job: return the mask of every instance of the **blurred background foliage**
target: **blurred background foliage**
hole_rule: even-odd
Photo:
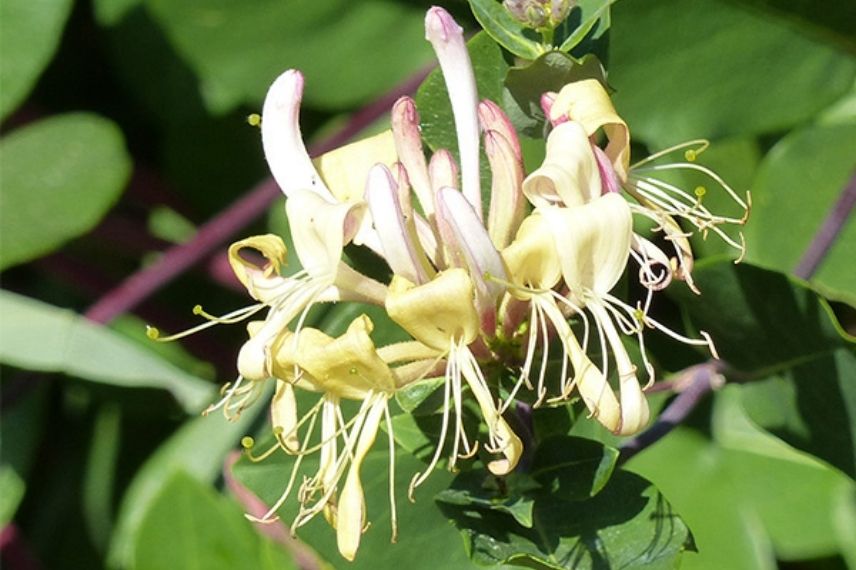
[[[264,428],[262,406],[233,424],[197,413],[234,374],[234,356],[245,334],[242,327],[218,327],[177,346],[147,343],[144,322],[175,331],[195,324],[195,303],[217,314],[247,303],[218,253],[104,328],[79,315],[125,277],[156,259],[267,176],[257,130],[246,123],[247,114],[258,111],[268,83],[285,68],[299,67],[307,77],[301,128],[310,143],[335,132],[353,112],[433,63],[422,25],[429,2],[396,0],[0,0],[0,209],[2,449],[0,496],[3,565],[8,568],[286,568],[310,565],[318,558],[342,567],[322,520],[300,532],[311,548],[284,537],[259,534],[240,516],[252,494],[275,499],[285,476],[279,460],[252,466],[241,460],[224,480],[223,462],[242,436]],[[620,0],[588,39],[607,65],[618,111],[629,121],[637,157],[695,137],[713,140],[702,160],[739,190],[751,190],[754,206],[746,233],[749,265],[733,267],[716,241],[698,241],[700,299],[679,288],[670,292],[665,314],[712,332],[723,357],[746,373],[699,407],[686,424],[633,459],[604,486],[563,503],[569,512],[611,513],[626,495],[667,500],[680,517],[648,567],[672,567],[691,530],[698,552],[682,556],[682,567],[695,569],[856,568],[856,358],[851,335],[856,331],[856,223],[849,221],[809,285],[788,277],[856,167],[856,5],[850,0]],[[565,519],[522,490],[529,504],[478,512],[481,527],[467,520],[479,487],[437,472],[414,505],[402,503],[400,544],[388,543],[383,482],[367,483],[368,500],[377,515],[354,567],[435,567],[441,556],[447,568],[501,562],[515,552],[551,566],[637,567],[602,530],[611,527],[630,534],[663,515],[660,508],[601,521],[593,529],[564,528]],[[525,65],[481,38],[479,79],[485,90],[529,129],[509,69],[526,83]],[[617,443],[560,408],[537,417],[535,428],[585,455],[592,440]],[[546,515],[556,536],[544,543],[510,531],[509,517],[524,521],[533,512]],[[698,354],[653,343],[652,351],[667,373],[701,360]],[[286,230],[279,199],[261,219],[239,234]],[[404,449],[418,450],[425,427],[401,415],[400,442]],[[479,28],[467,2],[456,0],[443,4],[470,32]],[[612,473],[616,457],[599,446],[591,459]],[[401,450],[400,473],[418,471],[419,460]],[[598,565],[597,549],[605,548],[613,565]],[[498,525],[506,540],[492,543],[490,525]],[[464,528],[469,551],[449,519]],[[332,326],[344,316],[318,314]]]

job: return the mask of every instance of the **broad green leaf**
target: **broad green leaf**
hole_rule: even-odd
[[[566,28],[565,36],[558,47],[559,51],[568,52],[577,49],[593,48],[590,50],[586,49],[584,53],[592,52],[602,55],[596,46],[587,46],[583,42],[589,35],[594,40],[604,37],[610,25],[610,6],[618,0],[580,0],[569,15],[564,26],[560,26],[559,32],[563,31],[562,28]],[[558,36],[555,41],[559,41]]]
[[[535,38],[539,38],[537,33],[525,27],[521,22],[514,18],[502,4],[496,0],[468,0],[473,14],[489,36],[513,54],[526,60],[534,60],[544,53],[548,48]]]
[[[131,161],[125,148],[122,134],[114,123],[96,115],[85,113],[72,113],[52,117],[18,129],[0,140],[0,158],[3,180],[0,190],[0,224],[0,268],[31,260],[57,248],[67,241],[89,231],[102,217],[118,198],[130,175]]]
[[[180,470],[164,481],[162,488],[148,509],[137,534],[133,568],[140,570],[158,570],[202,568],[209,570],[269,570],[297,568],[292,558],[281,546],[276,546],[259,535],[243,517],[239,508],[231,501],[218,495],[207,485]]]
[[[146,5],[163,28],[175,47],[199,78],[202,96],[211,112],[223,113],[243,103],[257,104],[275,77],[287,68],[298,68],[306,75],[305,101],[310,105],[327,108],[341,108],[356,105],[384,92],[431,59],[430,45],[424,40],[424,14],[420,9],[385,0],[354,2],[347,0],[298,0],[287,2],[276,0],[259,0],[249,3],[237,3],[230,0],[214,0],[201,3],[195,0],[147,0]]]
[[[721,357],[732,366],[757,378],[830,356],[836,351],[852,344],[843,334],[827,302],[808,287],[782,274],[756,267],[746,263],[736,264],[720,258],[709,258],[697,264],[692,275],[702,294],[698,296],[676,283],[668,291],[671,296],[682,303],[694,327],[710,333]]]
[[[31,90],[44,69],[52,58],[59,44],[65,24],[73,4],[71,0],[1,0],[0,5],[0,19],[3,23],[3,29],[0,35],[0,86],[0,119],[3,119],[21,103]]]
[[[608,482],[613,473],[618,457],[618,450],[592,440],[575,437],[554,437],[542,441],[537,448],[531,469],[531,476],[537,481],[557,499],[582,500],[596,496]]]
[[[533,509],[535,502],[531,492],[541,486],[525,474],[512,473],[508,477],[498,478],[483,469],[477,469],[459,474],[448,489],[441,491],[436,498],[440,503],[467,508],[493,511],[510,515],[516,523],[525,528],[533,528]]]
[[[809,118],[846,92],[851,87],[856,69],[856,60],[813,35],[803,33],[787,19],[749,9],[725,0],[700,0],[688,3],[677,0],[630,0],[618,3],[612,13],[609,82],[616,88],[615,103],[637,137],[649,143],[665,146],[699,137],[719,138],[731,135],[769,133],[788,128]]]
[[[834,125],[812,126],[791,132],[778,142],[765,157],[752,190],[753,210],[747,229],[747,259],[760,265],[786,272],[793,271],[856,170],[856,121]],[[812,280],[827,294],[856,305],[856,273],[853,269],[853,261],[856,257],[856,221],[851,217],[844,226]]]
[[[404,565],[410,570],[435,570],[440,560],[444,567],[465,569],[473,567],[468,560],[457,532],[449,525],[432,499],[436,493],[447,486],[452,476],[439,469],[415,491],[415,504],[406,500],[408,484],[414,474],[423,470],[426,466],[407,453],[396,453],[395,493],[397,502],[398,528],[398,541],[394,544],[390,544],[390,522],[388,476],[389,457],[385,438],[381,434],[363,464],[362,475],[368,518],[371,524],[363,535],[359,551],[354,562],[348,563],[338,555],[334,531],[320,514],[297,531],[297,537],[325,556],[334,568],[361,569],[394,568]],[[234,475],[268,505],[273,504],[283,491],[293,465],[293,458],[277,453],[262,462],[253,464],[243,459],[235,465]],[[279,512],[284,524],[289,525],[297,511],[297,502],[293,495]],[[301,468],[302,472],[312,474],[318,465],[317,454],[305,459]]]
[[[88,321],[71,311],[53,306],[6,291],[0,291],[0,339],[0,362],[24,369],[63,373],[91,381],[126,387],[143,387],[165,389],[188,411],[199,411],[216,392],[210,383],[185,373],[112,331]]]
[[[235,448],[240,438],[246,434],[260,412],[266,411],[266,407],[261,405],[246,412],[235,422],[227,422],[220,413],[190,419],[158,449],[137,472],[122,498],[108,552],[108,562],[111,568],[127,568],[135,558],[135,547],[140,526],[159,491],[167,480],[179,470],[207,483],[213,483],[222,472],[223,463],[228,452]],[[264,396],[259,400],[266,401],[268,396]]]
[[[503,107],[516,127],[526,136],[542,139],[547,131],[547,127],[540,101],[542,94],[549,91],[557,92],[568,83],[585,79],[594,78],[605,83],[605,72],[599,60],[593,54],[577,59],[559,51],[549,51],[527,66],[514,67],[509,70],[505,85],[506,89],[503,94]]]
[[[93,0],[93,8],[96,19],[101,26],[113,26],[117,24],[129,14],[133,10],[142,6],[143,0]]]
[[[841,549],[840,533],[851,521],[845,516],[836,515],[836,505],[851,501],[856,488],[843,475],[782,444],[775,444],[768,435],[749,423],[739,404],[740,392],[749,386],[728,386],[714,401],[714,442],[687,428],[679,428],[631,460],[626,467],[652,480],[666,495],[692,528],[699,554],[685,556],[682,567],[692,570],[717,570],[724,568],[739,570],[776,569],[776,559],[795,560],[832,556]],[[744,425],[738,438],[734,432],[733,423]]]
[[[476,509],[472,504],[465,507],[443,504],[444,512],[452,519],[464,535],[471,558],[479,564],[512,564],[538,568],[575,569],[603,568],[608,561],[609,568],[676,568],[683,551],[694,548],[688,528],[657,489],[646,480],[636,475],[622,471],[615,474],[597,496],[583,501],[572,501],[555,497],[544,491],[533,494],[532,528],[523,528],[510,515],[490,509]]]

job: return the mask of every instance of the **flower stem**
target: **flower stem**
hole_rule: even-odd
[[[794,270],[794,274],[803,279],[808,280],[813,277],[840,233],[850,214],[856,202],[856,175],[854,175],[841,193],[822,224],[813,237],[812,241]]]

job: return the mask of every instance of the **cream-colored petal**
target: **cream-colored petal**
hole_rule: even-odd
[[[353,458],[338,503],[338,512],[336,528],[337,532],[337,544],[340,554],[346,559],[351,561],[355,558],[360,542],[366,518],[366,510],[364,494],[360,478],[360,472],[363,461],[375,441],[380,422],[387,405],[386,397],[379,397],[372,405],[369,411],[360,431]]]
[[[276,79],[269,89],[263,106],[261,132],[265,156],[273,176],[284,193],[290,197],[295,190],[311,191],[326,198],[333,198],[314,167],[302,140],[299,124],[299,113],[304,81],[301,72],[294,70],[287,70]]]
[[[552,130],[547,139],[546,155],[542,166],[531,173],[523,182],[523,194],[536,206],[560,204],[571,207],[587,203],[600,195],[602,191],[601,180],[597,163],[591,144],[582,125],[574,121],[569,121],[559,125]]]
[[[563,277],[574,296],[589,291],[599,297],[609,292],[621,276],[626,266],[629,255],[632,231],[632,216],[628,205],[619,194],[607,194],[585,205],[571,208],[544,207],[537,210],[549,222],[561,262]]]
[[[393,132],[388,130],[378,134],[343,146],[322,155],[313,161],[337,202],[350,202],[362,200],[365,188],[365,182],[370,170],[377,164],[382,164],[389,168],[398,160]]]
[[[297,415],[297,405],[293,386],[289,381],[277,380],[275,393],[271,403],[271,423],[274,431],[282,434],[279,439],[289,452],[296,452],[299,448],[299,441],[296,430],[298,420]]]
[[[483,321],[490,329],[495,323],[495,313],[498,297],[506,290],[503,282],[507,282],[507,272],[501,257],[492,242],[480,219],[461,192],[450,188],[442,188],[435,196],[437,224],[447,252],[454,265],[467,268],[470,276],[476,288],[476,301],[479,314]]]
[[[446,187],[459,188],[458,172],[458,167],[452,154],[447,149],[439,149],[432,154],[429,165],[429,173],[431,188],[434,194],[441,188]],[[432,209],[436,210],[436,204],[434,204]],[[432,193],[432,204],[435,198]]]
[[[482,216],[479,157],[479,129],[477,113],[478,98],[474,74],[461,27],[456,23],[449,13],[441,8],[434,6],[428,10],[425,20],[426,37],[434,48],[445,80],[454,116],[462,176],[461,190],[480,219]]]
[[[560,91],[550,110],[551,121],[557,121],[564,117],[582,124],[590,137],[602,127],[608,140],[605,152],[612,161],[619,178],[623,181],[627,179],[630,157],[630,137],[629,130],[624,120],[618,115],[606,90],[600,82],[594,79],[589,79],[568,84]]]
[[[297,254],[305,270],[314,277],[333,279],[343,252],[344,245],[350,242],[360,227],[367,208],[364,203],[337,203],[328,201],[310,191],[297,191],[286,201],[286,210]]]
[[[399,276],[394,276],[390,284],[386,302],[387,311],[390,317],[418,341],[443,353],[447,352],[452,340],[461,341],[465,344],[473,342],[477,338],[480,322],[475,307],[475,293],[474,286],[465,270],[456,268],[442,272],[426,284],[418,286]]]

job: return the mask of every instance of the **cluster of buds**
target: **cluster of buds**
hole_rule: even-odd
[[[230,419],[258,399],[268,381],[277,384],[270,411],[276,443],[256,460],[280,451],[297,456],[281,497],[259,521],[276,520],[277,512],[293,493],[300,505],[293,530],[321,512],[337,532],[339,550],[346,559],[354,558],[368,519],[359,472],[383,422],[390,447],[390,499],[395,537],[394,436],[389,402],[397,392],[425,379],[442,379],[443,404],[441,433],[429,465],[411,479],[410,496],[445,455],[452,470],[460,458],[476,455],[481,438],[487,469],[501,477],[516,468],[525,446],[503,415],[528,390],[535,405],[581,399],[593,418],[615,434],[630,435],[644,428],[650,418],[644,387],[654,380],[654,371],[645,354],[643,329],[656,329],[684,343],[714,348],[708,336],[687,339],[648,315],[652,295],[676,278],[692,286],[692,250],[680,220],[704,232],[713,231],[740,248],[719,226],[746,221],[716,216],[705,208],[700,198],[655,177],[660,170],[686,169],[706,173],[748,212],[748,205],[711,172],[691,161],[662,165],[656,156],[629,166],[629,131],[600,82],[589,80],[569,84],[558,93],[544,93],[541,103],[553,127],[547,139],[544,163],[526,176],[519,141],[510,120],[493,101],[478,101],[473,72],[461,29],[443,9],[431,8],[426,15],[426,36],[435,49],[451,100],[458,144],[458,160],[443,148],[425,156],[415,102],[406,96],[393,105],[391,130],[328,153],[313,162],[304,148],[298,120],[304,80],[298,71],[288,70],[272,84],[264,103],[261,127],[264,149],[272,174],[287,197],[286,212],[301,270],[287,275],[286,246],[278,235],[253,236],[230,246],[231,267],[257,303],[222,317],[207,316],[210,324],[239,321],[266,311],[264,319],[248,323],[249,338],[238,355],[239,376],[209,410],[222,409]],[[373,321],[366,315],[358,316],[338,338],[306,325],[307,312],[315,303],[368,303],[380,307],[411,340],[378,347],[372,339]],[[346,263],[342,252],[347,243],[371,249],[386,262],[392,275],[387,283],[370,278]],[[643,299],[632,306],[610,293],[631,262],[637,265]],[[651,219],[673,254],[633,231],[633,215]],[[462,420],[469,395],[481,414],[483,435],[468,433]],[[482,145],[492,170],[489,199],[483,202],[479,159]],[[316,472],[297,481],[302,459],[315,451],[321,456]],[[626,337],[637,337],[644,365],[636,367],[624,345]],[[297,391],[317,393],[320,399],[308,410],[299,411]],[[562,350],[559,378],[547,378],[549,354]],[[511,380],[503,391],[485,370],[500,366]],[[686,145],[688,160],[704,146],[695,141]],[[347,417],[341,402],[357,401],[356,412]]]
[[[576,0],[504,0],[503,5],[513,17],[529,28],[541,31],[555,28],[565,20],[576,3]]]

